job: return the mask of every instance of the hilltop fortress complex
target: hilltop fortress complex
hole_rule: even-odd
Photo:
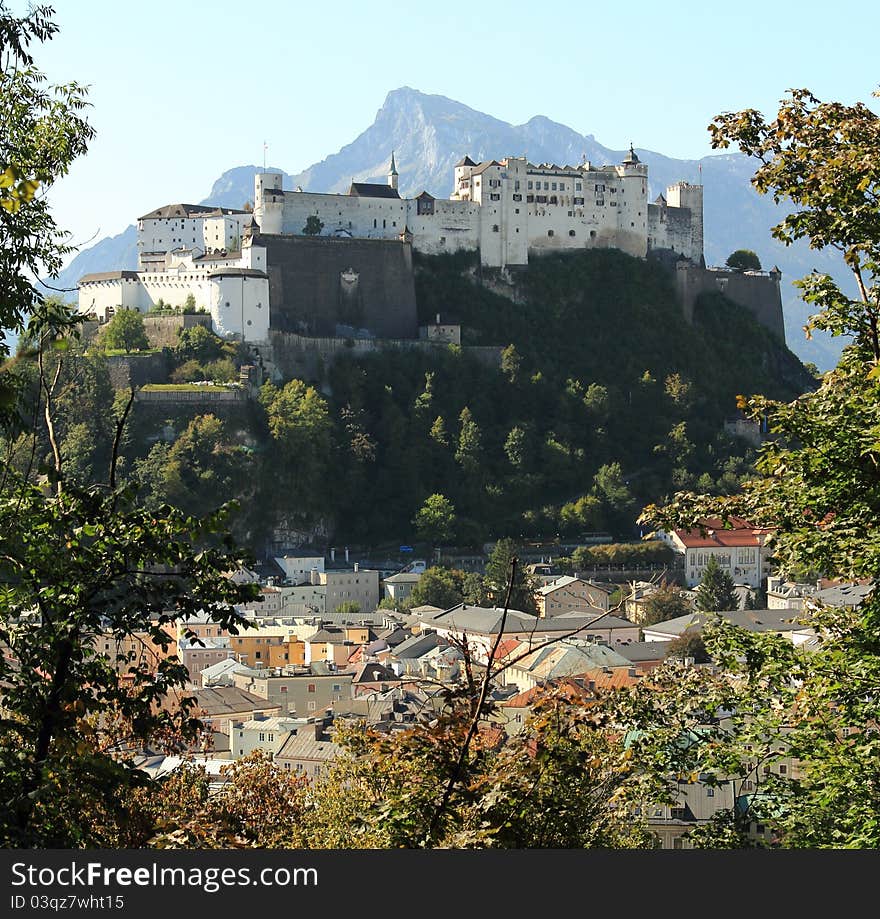
[[[119,307],[148,311],[161,301],[172,307],[183,306],[189,296],[210,313],[215,332],[255,343],[267,342],[272,331],[302,336],[405,339],[418,337],[411,251],[433,254],[478,251],[482,267],[503,271],[527,265],[530,259],[553,252],[613,247],[637,258],[659,255],[675,263],[679,295],[687,315],[700,290],[725,288],[735,278],[706,271],[703,255],[703,188],[683,181],[649,203],[647,167],[631,149],[621,164],[597,167],[586,162],[577,166],[535,165],[520,157],[476,163],[466,156],[455,166],[454,189],[450,199],[437,198],[424,191],[412,198],[401,198],[393,153],[386,183],[352,183],[346,195],[283,190],[279,173],[259,172],[255,177],[253,211],[180,204],[160,208],[138,219],[138,270],[85,275],[79,282],[79,309],[105,320]],[[778,272],[731,284],[730,296],[739,290],[757,317],[783,338]]]

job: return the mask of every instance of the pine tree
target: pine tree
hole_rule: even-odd
[[[697,609],[703,611],[726,611],[739,609],[739,602],[734,583],[728,572],[722,570],[714,556],[710,556],[697,591],[695,603]]]

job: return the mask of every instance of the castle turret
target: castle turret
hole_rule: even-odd
[[[395,163],[394,152],[392,151],[390,167],[388,178],[388,183],[390,187],[396,190],[398,189],[398,172]]]
[[[254,219],[259,226],[261,232],[265,234],[278,234],[282,233],[283,213],[283,203],[284,193],[282,189],[283,174],[277,173],[259,172],[255,174]]]
[[[647,200],[647,165],[642,163],[631,144],[627,154],[615,170],[620,179],[619,193],[617,199],[617,238],[620,248],[632,255],[642,258],[646,257],[648,246],[647,217],[648,213]]]

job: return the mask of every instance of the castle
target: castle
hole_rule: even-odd
[[[398,175],[392,155],[387,184],[352,183],[347,195],[282,190],[280,174],[262,173],[255,177],[254,217],[264,235],[301,235],[310,218],[317,219],[326,235],[348,235],[359,238],[411,240],[414,250],[434,254],[478,249],[483,266],[501,268],[528,264],[529,257],[553,251],[591,248],[615,248],[644,259],[651,250],[670,250],[696,264],[703,264],[703,187],[680,181],[650,204],[647,197],[647,169],[632,149],[620,165],[596,167],[587,162],[577,166],[535,165],[516,157],[476,164],[467,156],[455,165],[454,190],[450,199],[435,198],[426,191],[408,200],[398,196]]]
[[[621,164],[596,167],[587,162],[577,166],[535,165],[520,157],[476,163],[466,156],[455,166],[454,191],[449,199],[437,198],[424,191],[412,198],[401,198],[393,152],[386,183],[352,183],[347,195],[282,190],[280,173],[256,173],[253,212],[184,204],[164,206],[138,219],[138,270],[85,275],[78,283],[80,311],[105,320],[119,307],[147,312],[160,302],[177,308],[189,301],[210,312],[216,333],[250,342],[266,342],[271,329],[315,336],[335,336],[342,327],[355,337],[413,338],[417,331],[411,251],[435,254],[478,250],[483,267],[504,270],[521,266],[548,252],[614,247],[638,258],[664,252],[693,267],[703,266],[703,186],[680,182],[649,204],[646,167],[631,148]]]

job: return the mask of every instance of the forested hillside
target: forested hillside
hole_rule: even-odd
[[[229,498],[239,499],[235,534],[258,553],[265,552],[275,530],[352,544],[414,539],[468,545],[503,536],[576,536],[587,531],[608,531],[623,539],[638,535],[634,522],[642,506],[688,486],[715,493],[734,491],[754,456],[750,444],[724,434],[723,421],[734,413],[737,393],[791,399],[815,383],[794,355],[746,313],[719,295],[700,300],[693,326],[684,321],[664,268],[612,250],[538,258],[509,283],[496,275],[481,277],[477,261],[469,255],[416,258],[417,297],[422,321],[440,315],[460,320],[463,346],[439,346],[432,352],[387,349],[366,357],[347,355],[326,368],[322,379],[264,384],[258,401],[222,412],[205,405],[133,404],[124,470],[153,502],[167,501],[199,514]],[[62,426],[71,464],[84,477],[99,476],[107,461],[113,393],[99,344],[85,354]],[[166,350],[171,380],[229,379],[247,355],[190,329],[176,349]],[[470,355],[469,344],[503,348],[498,367]],[[434,497],[416,525],[416,516],[429,498]]]

